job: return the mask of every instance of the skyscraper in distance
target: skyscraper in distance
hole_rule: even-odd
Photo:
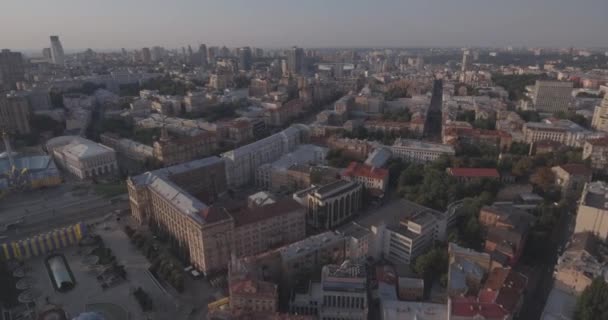
[[[461,70],[463,73],[467,71],[469,66],[467,65],[470,63],[470,59],[469,54],[470,56],[470,51],[468,50],[464,50],[463,52],[463,56]]]
[[[250,47],[244,47],[239,49],[239,61],[240,69],[243,70],[247,71],[251,70],[253,62],[252,51]]]
[[[304,52],[302,48],[297,48],[299,47],[293,46],[287,53],[287,64],[288,72],[293,75],[301,73],[303,68],[303,62]]]
[[[151,63],[152,57],[151,50],[148,48],[146,47],[142,49],[142,61],[147,64]]]
[[[52,61],[52,55],[51,48],[44,48],[42,51],[43,56],[46,60],[51,61]]]
[[[199,53],[200,65],[204,67],[207,66],[208,61],[207,48],[205,44],[201,44],[199,48]]]
[[[62,45],[59,39],[59,36],[50,36],[52,61],[54,64],[61,65],[65,65],[65,61],[64,50]]]
[[[17,88],[17,83],[24,80],[25,69],[22,54],[18,52],[13,52],[7,49],[3,49],[0,53],[0,91],[5,90],[13,90]]]

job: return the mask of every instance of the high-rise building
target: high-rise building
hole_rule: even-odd
[[[571,107],[573,84],[572,82],[552,81],[541,81],[537,80],[533,91],[532,100],[536,111],[541,112],[556,113],[554,112],[566,111]]]
[[[5,131],[14,134],[26,134],[30,133],[30,127],[29,122],[30,110],[27,98],[23,95],[16,93],[10,93],[9,95],[0,95],[0,131]]]
[[[62,45],[59,39],[59,36],[50,36],[52,61],[54,64],[61,65],[65,65],[65,61],[64,50]]]
[[[592,127],[597,130],[601,131],[608,132],[608,95],[606,95],[600,105],[595,107],[594,114],[592,120]]]
[[[147,64],[151,62],[152,58],[151,51],[149,48],[146,47],[142,49],[142,61]]]
[[[468,69],[470,61],[470,56],[469,58],[470,52],[469,50],[465,50],[464,52],[463,50],[463,55],[461,68],[461,72],[465,73]]]
[[[239,49],[239,65],[241,70],[243,70],[247,71],[251,70],[253,62],[252,51],[250,47],[244,47]]]
[[[49,61],[52,61],[52,53],[51,48],[45,48],[42,50],[42,54],[45,59]]]
[[[199,53],[200,65],[203,66],[207,66],[208,62],[208,55],[207,48],[205,44],[201,44],[199,48]]]
[[[208,47],[208,52],[207,56],[208,60],[207,59],[208,63],[213,63],[218,56],[219,54],[219,48],[217,47]]]
[[[289,73],[293,75],[302,73],[303,65],[304,52],[302,48],[299,48],[294,46],[294,47],[290,49],[287,53],[287,65]]]
[[[16,83],[24,80],[24,64],[23,59],[21,53],[17,52],[11,52],[10,50],[4,49],[0,52],[0,91],[5,90],[11,90],[16,89]]]
[[[163,59],[164,57],[165,52],[163,47],[158,46],[154,46],[151,51],[151,57],[152,61],[157,62]]]

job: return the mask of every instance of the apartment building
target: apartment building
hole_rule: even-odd
[[[153,154],[156,159],[165,165],[173,165],[205,157],[213,154],[217,149],[217,140],[215,134],[205,131],[192,136],[176,137],[171,137],[166,133],[166,129],[162,128],[161,138],[153,143]]]
[[[594,129],[605,132],[608,132],[608,95],[605,95],[604,99],[602,100],[601,104],[595,107],[591,125]]]
[[[23,135],[30,133],[30,122],[29,124],[31,109],[26,95],[16,93],[0,94],[0,128],[1,128],[9,133]]]
[[[271,204],[249,208],[245,208],[236,212],[230,213],[234,220],[233,243],[233,253],[238,257],[250,256],[261,253],[277,247],[304,239],[306,235],[306,209],[292,199],[283,199]]]
[[[575,233],[570,240],[568,245],[559,258],[555,267],[554,277],[555,281],[555,288],[577,296],[579,296],[592,282],[594,278],[604,276],[608,270],[608,265],[606,262],[606,245],[601,241],[591,232],[583,232],[579,233]]]
[[[309,130],[307,126],[297,124],[290,127],[278,133],[252,143],[224,153],[223,152],[222,157],[226,163],[226,175],[229,186],[238,187],[244,186],[254,181],[256,169],[262,165],[279,159],[283,155],[292,151],[307,139]]]
[[[592,170],[584,164],[567,164],[553,167],[551,169],[555,177],[555,183],[561,188],[562,196],[575,196],[578,198],[585,184],[591,182],[592,176]]]
[[[255,186],[273,191],[284,190],[290,190],[295,187],[289,183],[288,169],[295,165],[320,165],[325,164],[328,151],[328,149],[324,147],[308,144],[297,146],[293,151],[283,155],[278,159],[271,163],[267,163],[260,166],[256,169],[255,180]],[[309,185],[303,186],[308,187]]]
[[[570,109],[572,104],[572,96],[573,84],[572,82],[552,81],[543,81],[537,80],[533,89],[531,96],[534,107],[535,110],[539,112],[554,113],[562,111],[566,111]]]

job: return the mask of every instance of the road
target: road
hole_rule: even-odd
[[[574,209],[572,209],[570,214],[562,214],[556,226],[552,235],[552,240],[551,253],[552,259],[545,264],[539,266],[535,266],[540,277],[537,285],[534,291],[528,292],[527,294],[518,319],[540,319],[541,315],[554,282],[553,275],[553,271],[559,255],[558,248],[564,248],[572,232],[571,228],[574,218]]]
[[[10,241],[25,238],[43,232],[78,222],[100,218],[109,213],[119,210],[128,209],[128,200],[109,199],[93,193],[89,186],[82,186],[75,189],[74,185],[67,184],[54,188],[34,191],[22,194],[12,195],[4,199],[0,205],[0,241]]]

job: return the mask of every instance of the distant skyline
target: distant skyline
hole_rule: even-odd
[[[59,35],[66,51],[89,48],[98,49],[139,48],[159,45],[170,48],[199,44],[235,46],[249,46],[273,48],[297,45],[303,47],[461,47],[473,46],[494,47],[514,46],[543,47],[608,47],[608,0],[391,0],[364,1],[360,0],[178,0],[171,2],[164,0],[3,0],[0,18],[0,48],[19,50],[39,50],[50,45],[49,35]]]

